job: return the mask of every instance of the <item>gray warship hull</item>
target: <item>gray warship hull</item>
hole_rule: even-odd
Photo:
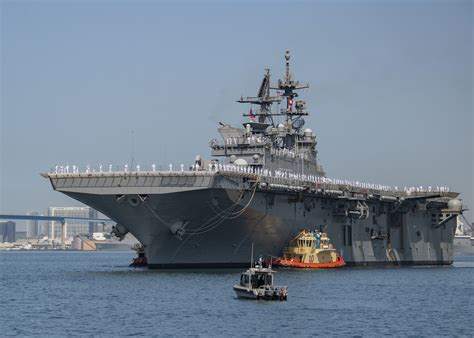
[[[248,174],[204,171],[200,172],[159,172],[64,174],[46,174],[55,189],[98,210],[118,223],[116,230],[119,235],[130,231],[144,246],[150,268],[220,268],[248,266],[252,242],[256,255],[280,256],[283,246],[302,228],[327,231],[335,247],[348,265],[379,265],[418,264],[422,265],[453,264],[453,238],[456,225],[456,217],[449,219],[448,200],[456,197],[457,193],[419,194],[407,196],[403,193],[384,192],[331,184],[318,184],[311,182],[302,182]]]

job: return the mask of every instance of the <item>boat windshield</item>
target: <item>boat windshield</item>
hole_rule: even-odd
[[[249,275],[245,274],[242,274],[241,277],[240,285],[243,286],[248,286],[249,282]]]
[[[308,247],[310,248],[314,246],[314,240],[312,239],[301,239],[299,240],[298,241],[298,246],[301,247]]]
[[[253,288],[257,288],[264,285],[272,285],[272,275],[270,274],[265,274],[267,273],[263,274],[256,274],[251,277],[252,286]]]

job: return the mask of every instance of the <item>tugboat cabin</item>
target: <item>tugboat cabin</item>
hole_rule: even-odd
[[[297,267],[304,268],[325,268],[340,267],[345,265],[343,258],[339,256],[331,243],[327,233],[302,229],[299,234],[290,241],[288,246],[283,251],[283,257],[279,258],[274,261],[275,266]]]

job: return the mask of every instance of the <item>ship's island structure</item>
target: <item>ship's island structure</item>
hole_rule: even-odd
[[[325,232],[331,239],[334,248],[348,266],[360,265],[439,264],[453,264],[453,240],[457,216],[462,213],[462,206],[457,193],[439,187],[426,189],[400,189],[387,186],[327,178],[317,156],[316,137],[312,130],[304,127],[304,116],[308,115],[305,101],[299,99],[298,90],[309,87],[295,80],[290,70],[290,52],[285,53],[286,67],[284,78],[272,87],[270,70],[266,70],[257,97],[241,98],[238,102],[258,106],[256,110],[243,115],[248,120],[239,128],[222,123],[218,129],[223,141],[210,140],[212,159],[206,160],[197,155],[191,167],[166,170],[127,170],[113,172],[93,171],[79,172],[75,166],[71,173],[66,165],[42,176],[49,179],[54,189],[96,209],[116,222],[113,233],[122,239],[129,231],[143,244],[149,268],[222,268],[247,266],[252,244],[257,255],[280,256],[287,243],[302,230]],[[272,109],[275,104],[284,106],[280,109]],[[271,90],[276,90],[277,94],[272,97]]]

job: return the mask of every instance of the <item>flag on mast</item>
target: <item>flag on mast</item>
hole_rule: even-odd
[[[249,117],[251,118],[255,118],[256,117],[253,113],[252,106],[250,106]]]

